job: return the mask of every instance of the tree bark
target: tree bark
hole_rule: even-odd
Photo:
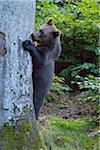
[[[22,41],[26,40],[33,31],[33,25],[35,13],[35,0],[0,0],[0,122],[1,130],[4,131],[1,135],[1,138],[3,133],[4,140],[9,135],[8,142],[8,144],[5,140],[5,142],[1,139],[0,148],[4,150],[32,150],[37,150],[43,147],[39,139],[37,143],[36,143],[37,137],[37,129],[36,124],[34,124],[35,120],[35,116],[32,98],[33,93],[32,86],[32,65],[31,58],[29,54],[23,50],[22,45]],[[12,131],[16,137],[20,135],[21,134],[23,140],[19,139],[15,140],[13,136]],[[12,134],[13,143],[15,144],[11,144],[9,140],[11,136]],[[16,141],[20,143],[16,145]],[[10,132],[11,131],[10,135],[6,132]],[[8,121],[9,125],[7,123],[5,127],[5,125]],[[35,142],[36,144],[36,148],[34,144]],[[17,131],[17,136],[16,133],[16,129]],[[26,129],[22,129],[26,127]],[[10,130],[6,130],[6,128],[8,129]],[[34,125],[34,130],[33,128]]]
[[[32,66],[31,59],[28,53],[24,52],[23,48],[22,47],[22,41],[23,41],[29,37],[30,33],[34,32],[33,31],[33,26],[34,18],[35,10],[34,12],[35,6],[35,2],[34,0],[30,0],[26,1],[27,0],[22,1],[16,0],[4,0],[0,1],[0,32],[4,34],[5,38],[5,45],[7,52],[5,55],[1,55],[0,58],[0,96],[1,110],[2,110],[0,114],[0,123],[4,123],[10,119],[14,118],[15,115],[19,116],[23,112],[23,108],[30,108],[30,106],[33,110],[32,99],[32,92],[33,94],[32,87]]]

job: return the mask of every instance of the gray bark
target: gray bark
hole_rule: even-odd
[[[32,90],[32,66],[31,59],[28,53],[23,50],[22,46],[22,42],[26,39],[28,39],[29,35],[33,32],[33,26],[35,11],[35,0],[0,0],[0,30],[1,36],[0,42],[0,49],[5,49],[6,47],[7,53],[2,55],[2,51],[1,50],[0,61],[0,125],[1,125],[11,119],[17,119],[21,116],[22,117],[27,114],[30,118],[31,116],[34,121],[35,117],[34,112],[33,113],[34,107],[33,109],[32,95],[33,91]],[[4,36],[2,39],[1,35]]]

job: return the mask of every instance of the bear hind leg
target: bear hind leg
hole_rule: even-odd
[[[43,104],[44,100],[44,96],[42,94],[40,95],[35,95],[34,93],[33,98],[33,102],[35,110],[36,119],[38,119],[40,110]]]

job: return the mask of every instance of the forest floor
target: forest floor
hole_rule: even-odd
[[[53,94],[51,92],[51,95],[46,102],[42,110],[41,115],[39,121],[40,126],[41,124],[41,129],[43,133],[46,143],[48,146],[48,150],[99,150],[99,145],[98,147],[99,142],[98,135],[99,132],[97,120],[96,114],[97,116],[96,108],[94,108],[94,105],[89,105],[91,104],[81,98],[80,100],[80,94],[76,95],[76,96],[71,94],[61,95]]]

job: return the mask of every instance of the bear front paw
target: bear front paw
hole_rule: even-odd
[[[31,41],[27,40],[23,42],[22,45],[23,46],[25,50],[27,50],[31,44]]]

